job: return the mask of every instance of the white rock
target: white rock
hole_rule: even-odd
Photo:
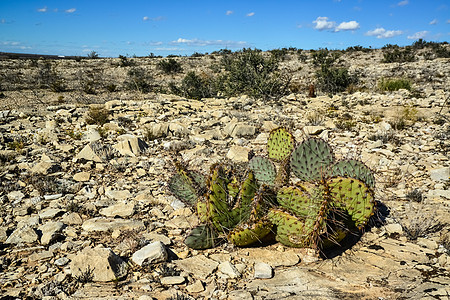
[[[273,272],[272,267],[268,264],[261,262],[257,262],[254,266],[254,278],[261,279],[265,279],[272,278],[273,274]]]
[[[218,265],[218,270],[222,273],[226,275],[231,278],[237,278],[241,276],[240,272],[238,271],[234,265],[227,261],[223,262]]]
[[[248,158],[249,148],[240,146],[234,145],[229,150],[226,156],[229,159],[235,162],[247,162],[248,160]]]
[[[430,170],[430,176],[432,180],[437,181],[446,181],[450,180],[450,167],[444,167],[446,168],[441,168]]]
[[[168,254],[165,247],[163,243],[159,241],[156,241],[144,247],[137,251],[132,255],[131,260],[135,263],[140,266],[145,266],[153,263],[157,263],[162,262],[167,260]]]
[[[33,243],[37,241],[39,237],[38,236],[34,229],[28,226],[23,226],[14,230],[4,243],[7,244],[14,244],[29,243]]]
[[[133,215],[135,211],[135,204],[132,202],[122,201],[115,204],[105,208],[102,208],[99,212],[100,214],[105,216],[108,217],[117,217],[115,216],[124,217],[128,217]]]
[[[185,278],[182,276],[169,276],[165,277],[162,277],[160,280],[161,284],[166,285],[175,285],[182,284],[185,282]]]
[[[53,241],[58,238],[63,236],[61,232],[65,225],[61,222],[49,222],[43,225],[42,225],[38,228],[42,233],[41,240],[41,244],[46,245],[50,244]]]

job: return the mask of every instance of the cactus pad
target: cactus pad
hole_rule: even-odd
[[[291,153],[294,148],[295,142],[293,135],[284,128],[281,127],[274,129],[270,132],[267,145],[268,156],[275,161],[280,162],[286,159]]]
[[[290,164],[292,170],[297,177],[304,181],[318,181],[327,175],[328,169],[334,160],[334,156],[330,146],[323,139],[309,138],[295,148],[291,155]]]
[[[337,177],[329,180],[328,185],[329,183],[331,197],[335,200],[336,207],[344,209],[351,217],[357,227],[363,227],[374,213],[374,204],[373,191],[365,185],[362,181],[353,178]]]
[[[214,247],[217,243],[218,235],[214,229],[207,225],[200,225],[193,229],[192,229],[190,233],[186,238],[184,242],[187,246],[193,249],[206,249]]]
[[[178,173],[172,176],[168,184],[169,190],[179,199],[185,203],[189,205],[194,206],[198,198],[197,192],[193,184],[191,179],[184,170],[179,170]]]
[[[261,242],[263,238],[271,232],[273,226],[271,222],[267,220],[261,220],[255,223],[249,225],[245,224],[239,225],[228,234],[228,240],[237,246],[241,247],[250,245],[259,242]]]
[[[249,169],[252,170],[259,184],[264,184],[269,186],[273,186],[277,175],[276,168],[273,162],[268,159],[269,158],[258,156],[254,156],[249,162]]]
[[[331,175],[334,176],[351,177],[362,181],[369,187],[373,189],[375,186],[375,180],[372,170],[363,163],[357,160],[341,160],[334,164],[332,167]]]
[[[307,237],[304,232],[304,222],[297,217],[281,209],[273,208],[269,211],[268,216],[269,220],[276,226],[276,240],[283,244],[287,246],[294,247],[308,247],[306,239]]]

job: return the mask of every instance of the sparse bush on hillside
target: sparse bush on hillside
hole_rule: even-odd
[[[40,88],[49,89],[54,92],[63,92],[67,90],[67,87],[64,80],[60,77],[56,71],[56,67],[52,63],[50,60],[43,59],[38,61],[38,69],[36,81]]]
[[[91,52],[87,54],[87,57],[90,59],[95,59],[99,58],[99,54],[95,51],[91,51]]]
[[[129,70],[127,74],[127,78],[124,83],[125,87],[130,90],[134,90],[138,91],[142,93],[147,93],[151,91],[152,91],[153,87],[151,83],[149,82],[153,81],[153,80],[152,76],[147,73],[144,69],[138,67],[134,67]]]
[[[279,60],[272,55],[269,57],[265,57],[261,50],[244,48],[240,51],[225,55],[222,58],[221,64],[226,72],[218,78],[218,89],[226,96],[234,96],[244,94],[265,100],[273,98],[278,98],[288,93],[288,87],[291,76],[279,70]]]
[[[399,46],[395,47],[393,45],[392,49],[394,49],[383,53],[383,57],[384,57],[382,61],[384,63],[392,63],[396,62],[399,63],[408,62],[412,62],[416,60],[414,52],[413,53],[412,48],[408,47],[407,47],[403,50],[397,47]]]
[[[382,78],[378,85],[378,86],[380,90],[385,91],[396,91],[400,89],[405,89],[409,91],[411,91],[411,82],[407,79],[402,78],[394,79],[386,79]]]
[[[316,72],[316,77],[318,82],[318,86],[320,90],[327,93],[334,94],[345,91],[349,86],[357,83],[358,81],[356,76],[349,74],[347,68],[339,68],[331,66],[324,65]]]
[[[161,60],[158,64],[158,68],[167,74],[171,74],[178,73],[182,71],[182,67],[180,63],[174,59],[172,58],[170,58],[166,60]]]
[[[199,100],[203,98],[212,97],[217,95],[214,78],[211,77],[204,73],[198,76],[195,72],[191,71],[183,78],[180,87],[173,83],[170,84],[169,87],[174,94],[180,95],[187,98]]]
[[[340,52],[334,51],[330,51],[326,48],[324,49],[320,49],[316,51],[311,51],[312,61],[314,66],[318,67],[319,66],[330,66],[334,64],[340,56]]]
[[[109,117],[110,113],[104,106],[91,106],[88,111],[85,120],[86,118],[86,123],[90,125],[94,125],[94,124],[102,126],[103,125],[109,121]]]

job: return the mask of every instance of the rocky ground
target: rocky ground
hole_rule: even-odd
[[[78,101],[75,92],[57,93],[29,89],[4,92],[0,114],[0,291],[1,299],[134,299],[448,299],[450,295],[450,130],[449,109],[450,59],[421,60],[405,64],[374,64],[367,58],[381,55],[377,52],[348,58],[348,64],[362,76],[366,88],[354,93],[308,98],[306,90],[269,102],[263,102],[244,96],[225,99],[203,99],[199,101],[166,94],[138,94],[125,91],[84,97],[85,101]],[[287,126],[299,142],[309,135],[323,137],[334,147],[336,156],[361,159],[375,171],[377,183],[376,196],[380,203],[375,221],[343,251],[318,253],[310,249],[291,249],[278,243],[248,248],[236,248],[228,244],[204,251],[190,250],[183,243],[184,236],[199,222],[193,211],[168,192],[167,182],[174,170],[173,157],[188,162],[190,167],[206,172],[211,164],[225,160],[240,163],[247,161],[249,151],[264,155],[268,132],[278,126]],[[392,75],[414,77],[414,86],[420,95],[403,90],[388,93],[377,91],[375,78]],[[306,87],[312,78],[306,74],[312,69],[297,62],[285,65],[296,70],[293,78]],[[93,111],[108,111],[106,123],[100,126],[91,120]]]

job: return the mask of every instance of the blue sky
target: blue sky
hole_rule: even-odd
[[[250,47],[265,50],[292,46],[303,49],[316,49],[320,48],[341,49],[356,45],[377,48],[387,44],[409,45],[420,38],[430,41],[448,41],[450,37],[450,0],[371,0],[263,1],[213,1],[150,1],[49,0],[0,0],[0,52],[9,52],[84,56],[94,50],[101,56],[135,55],[145,56],[151,53],[164,56],[170,54],[190,55],[195,52],[204,53],[226,48],[233,50]]]

